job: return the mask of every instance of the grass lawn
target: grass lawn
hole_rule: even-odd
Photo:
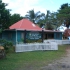
[[[0,70],[40,70],[40,67],[47,65],[49,62],[53,62],[52,61],[57,59],[64,55],[65,53],[66,48],[70,46],[70,45],[61,45],[63,46],[59,46],[59,50],[57,51],[37,51],[31,52],[17,53],[8,53],[6,57],[6,59],[0,59]]]

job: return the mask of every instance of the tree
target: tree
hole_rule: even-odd
[[[34,23],[38,23],[39,21],[45,14],[40,12],[41,11],[39,11],[35,13],[34,10],[29,10],[31,11],[27,12],[28,13],[24,16],[33,22]]]
[[[45,19],[45,29],[52,30],[53,30],[55,29],[55,31],[58,26],[57,15],[57,13],[55,12],[51,13],[48,9]]]
[[[11,14],[10,21],[10,25],[11,25],[17,22],[22,19],[23,19],[22,15],[21,17],[20,14],[13,14],[12,16]]]
[[[37,23],[41,28],[44,28],[45,23],[45,19],[39,19]]]
[[[0,0],[0,31],[4,29],[7,29],[9,27],[10,19],[10,10],[5,8],[7,5],[8,4],[3,3],[2,0]]]
[[[70,22],[70,5],[67,3],[63,4],[62,4],[60,9],[58,11],[58,19],[61,20],[61,23],[64,23],[67,28],[69,28]]]
[[[37,24],[42,28],[45,24],[45,14],[44,13],[40,13],[39,17],[36,21]]]

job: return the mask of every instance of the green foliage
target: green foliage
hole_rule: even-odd
[[[22,19],[23,19],[22,15],[21,17],[20,14],[14,14],[12,15],[11,15],[10,19],[10,23],[11,25],[17,22]]]
[[[43,42],[42,41],[42,39],[36,40],[30,40],[26,39],[26,43],[36,43],[34,42],[39,43]]]
[[[0,30],[8,29],[10,25],[11,25],[20,20],[24,17],[20,16],[20,14],[15,14],[11,15],[10,12],[11,10],[10,9],[6,9],[6,6],[9,5],[4,3],[0,0]]]
[[[24,39],[22,37],[21,42],[25,43],[24,42]]]
[[[53,30],[54,29],[52,24],[51,23],[47,23],[45,27],[47,30]]]
[[[38,23],[38,22],[41,18],[45,16],[45,14],[40,12],[41,11],[39,11],[35,13],[35,11],[33,10],[29,10],[25,16],[27,18],[33,22],[34,23]]]
[[[55,28],[55,31],[58,26],[58,21],[57,16],[57,12],[55,12],[51,13],[48,9],[45,19],[46,23],[45,21],[45,29],[52,30],[54,30]]]
[[[2,45],[7,52],[13,45],[12,42],[2,39],[0,39],[0,45]]]
[[[61,22],[64,23],[67,28],[69,28],[70,22],[70,5],[67,3],[63,4],[62,4],[60,9],[58,11],[58,15],[57,15],[59,20],[63,21]]]
[[[0,29],[0,33],[2,33],[2,29]]]
[[[3,3],[2,0],[0,0],[0,29],[3,29],[1,30],[6,29],[9,27],[10,19],[10,10],[5,8],[7,5],[8,4]]]

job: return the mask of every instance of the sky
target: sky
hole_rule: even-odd
[[[10,9],[12,10],[10,11],[12,15],[13,14],[16,13],[22,15],[20,16],[25,16],[29,10],[35,9],[33,10],[36,12],[41,11],[41,12],[46,14],[47,10],[50,10],[51,12],[55,12],[59,9],[62,4],[66,3],[70,4],[70,0],[2,0],[3,2],[8,4],[9,5],[5,8]]]

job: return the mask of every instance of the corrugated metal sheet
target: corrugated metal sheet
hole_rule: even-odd
[[[43,30],[41,28],[33,23],[27,19],[23,19],[19,21],[10,26],[9,29],[15,29],[18,30],[16,29],[21,30]]]

